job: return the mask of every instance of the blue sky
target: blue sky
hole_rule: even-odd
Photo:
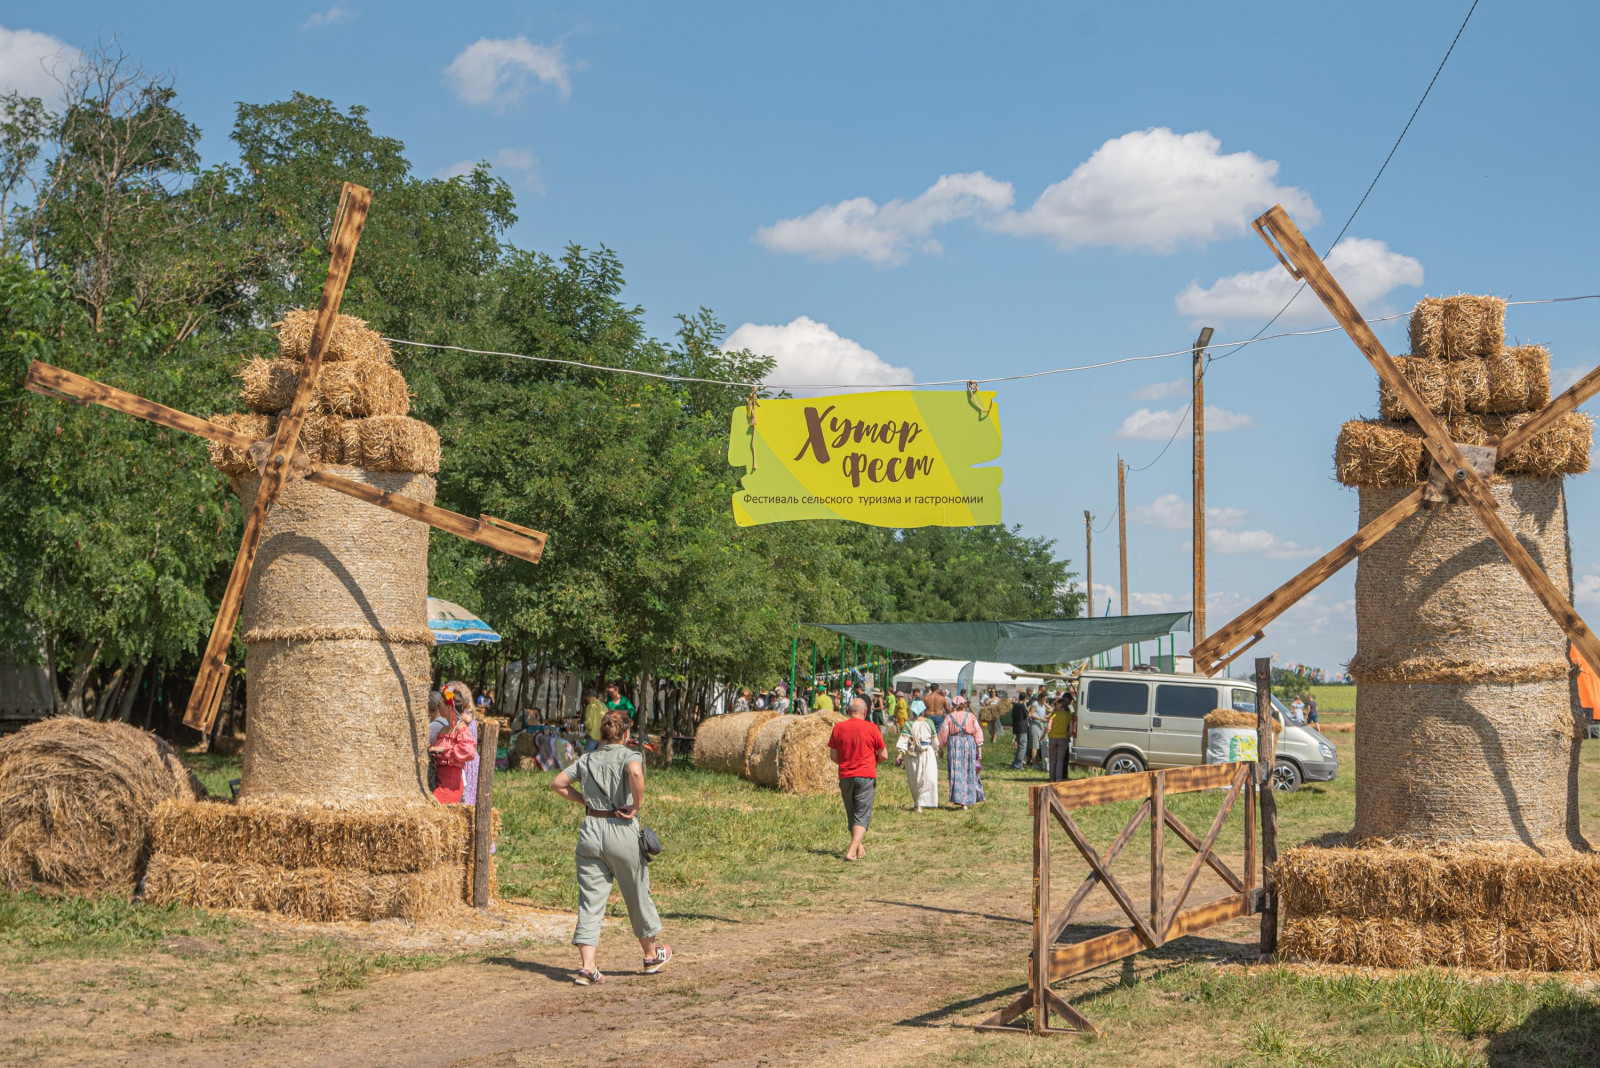
[[[1223,340],[1250,336],[1281,303],[1277,265],[1246,223],[1275,200],[1289,205],[1314,245],[1324,250],[1371,180],[1453,37],[1469,2],[1284,4],[603,4],[116,4],[61,1],[10,5],[0,16],[0,83],[37,85],[38,53],[112,37],[150,69],[171,72],[212,160],[229,156],[233,106],[305,92],[368,107],[376,130],[402,139],[418,174],[447,174],[469,161],[490,159],[519,194],[518,245],[555,250],[570,241],[615,248],[654,331],[669,333],[674,313],[709,305],[740,340],[780,356],[783,381],[900,382],[1014,374],[1186,347],[1203,321]],[[1477,10],[1421,114],[1331,263],[1368,316],[1404,311],[1421,295],[1468,291],[1534,299],[1600,291],[1594,264],[1598,8],[1591,4],[1514,5],[1487,0]],[[1208,505],[1217,510],[1209,566],[1212,628],[1355,530],[1356,494],[1332,481],[1331,454],[1340,423],[1376,411],[1375,376],[1349,341],[1335,334],[1262,343],[1215,364],[1209,373]],[[1137,468],[1156,458],[1186,402],[1186,358],[1000,384],[1006,521],[1051,538],[1082,572],[1084,508],[1112,520],[1118,454]],[[1158,462],[1128,477],[1130,586],[1137,611],[1189,607],[1187,430]],[[1336,670],[1354,651],[1353,566],[1283,618],[1259,649]],[[1510,309],[1507,335],[1550,345],[1558,378],[1600,364],[1599,301]],[[1568,480],[1579,610],[1600,618],[1600,484],[1585,475]],[[1115,524],[1095,537],[1099,607],[1116,588]],[[1274,330],[1326,325],[1308,294]],[[1393,353],[1406,351],[1403,320],[1378,328]]]

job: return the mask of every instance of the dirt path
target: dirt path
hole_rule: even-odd
[[[276,1066],[505,1066],[647,1062],[654,1068],[695,1065],[772,1066],[791,1064],[890,1065],[919,1062],[971,1037],[967,1029],[1022,988],[1029,933],[1026,902],[1009,893],[914,902],[887,895],[757,923],[667,920],[678,959],[657,977],[638,974],[637,949],[624,925],[607,924],[600,955],[610,980],[601,988],[577,988],[570,982],[573,952],[565,942],[568,924],[545,939],[478,962],[384,977],[309,1014],[299,1011],[262,1026],[200,1026],[162,1042],[108,1040],[80,1046],[66,1063],[179,1066],[269,1064]],[[1201,885],[1194,900],[1220,893],[1221,885]],[[1111,913],[1095,909],[1086,920],[1114,919]]]

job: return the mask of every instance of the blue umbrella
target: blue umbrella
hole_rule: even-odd
[[[502,637],[480,619],[459,605],[430,596],[427,601],[428,625],[438,644],[483,644],[500,642]]]

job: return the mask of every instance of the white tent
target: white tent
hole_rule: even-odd
[[[918,686],[925,688],[931,683],[949,687],[955,687],[958,674],[970,661],[930,659],[897,674],[894,678],[894,688],[898,689]],[[1014,691],[1024,685],[1037,686],[1040,680],[1012,678],[1008,673],[1022,670],[1013,664],[977,661],[973,676],[973,686],[980,690],[993,686]]]

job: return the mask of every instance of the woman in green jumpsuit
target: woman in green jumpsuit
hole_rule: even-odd
[[[672,957],[671,946],[657,943],[661,924],[649,892],[649,869],[641,850],[637,813],[643,796],[644,778],[642,754],[627,747],[632,725],[625,714],[612,710],[601,720],[601,748],[584,754],[557,776],[551,785],[558,795],[587,808],[575,852],[580,905],[573,942],[580,950],[580,969],[573,980],[580,986],[605,982],[595,963],[602,918],[614,881],[622,892],[632,927],[644,953],[643,973],[656,974]]]

